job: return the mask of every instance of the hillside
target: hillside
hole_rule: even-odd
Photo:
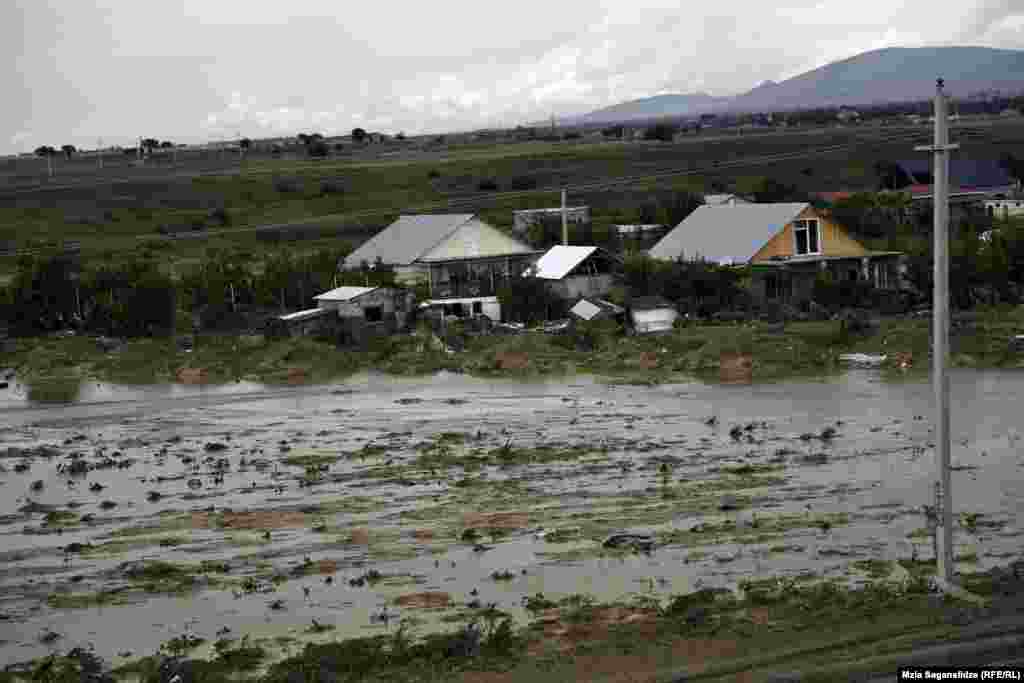
[[[945,78],[948,92],[955,97],[964,97],[983,90],[1024,91],[1024,51],[974,47],[930,47],[926,48],[887,48],[868,52],[823,66],[780,82],[767,81],[747,92],[731,97],[714,97],[703,93],[654,96],[610,106],[574,119],[576,123],[600,123],[666,116],[691,116],[699,113],[773,111],[840,106],[867,105],[929,98],[933,93],[936,77]]]

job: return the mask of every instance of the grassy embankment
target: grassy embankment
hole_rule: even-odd
[[[274,341],[259,336],[199,335],[192,353],[179,350],[171,339],[143,339],[131,341],[113,353],[100,352],[94,340],[84,337],[18,339],[16,350],[3,360],[28,384],[53,385],[89,378],[124,383],[175,381],[181,368],[204,368],[209,382],[247,380],[277,383],[297,380],[315,382],[341,379],[360,370],[374,369],[397,375],[421,375],[445,369],[486,376],[499,375],[524,378],[588,373],[617,381],[655,383],[695,377],[717,379],[722,353],[750,353],[755,381],[828,375],[840,369],[839,354],[855,352],[887,354],[891,361],[885,365],[891,377],[916,376],[928,370],[929,324],[927,320],[887,319],[875,336],[862,337],[845,334],[838,322],[790,323],[782,334],[769,332],[764,325],[691,325],[665,335],[641,337],[600,337],[594,351],[573,349],[566,338],[538,333],[471,338],[465,351],[447,354],[420,336],[391,338],[366,351],[339,350],[330,344],[306,338]],[[953,367],[1024,368],[1024,357],[1008,352],[1007,341],[1024,327],[1024,315],[1019,309],[984,312],[974,330],[954,336],[952,360]],[[500,369],[495,358],[508,353],[523,354],[529,360],[524,368]],[[899,359],[910,358],[909,368],[898,368]]]

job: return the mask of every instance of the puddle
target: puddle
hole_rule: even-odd
[[[188,632],[214,641],[218,631],[302,640],[383,633],[412,618],[418,630],[445,629],[491,604],[525,623],[524,599],[539,593],[553,599],[582,592],[604,602],[640,595],[662,598],[704,587],[736,587],[740,580],[784,574],[830,576],[857,582],[901,559],[931,556],[920,506],[929,502],[934,463],[929,423],[931,387],[921,383],[884,384],[873,371],[855,371],[828,381],[753,385],[609,386],[584,378],[534,383],[471,378],[453,373],[402,381],[371,373],[329,386],[81,386],[69,404],[35,403],[27,393],[0,396],[5,425],[0,443],[0,663],[9,664],[81,644],[116,662],[120,653],[151,654],[164,641]],[[1024,388],[1021,373],[953,371],[953,494],[957,512],[971,513],[957,530],[957,556],[982,571],[1018,549],[1024,522],[1024,491],[1016,399]],[[602,540],[617,532],[654,535],[649,552],[604,547]],[[47,629],[61,636],[49,645],[38,640]]]

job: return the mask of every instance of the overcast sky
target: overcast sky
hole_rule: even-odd
[[[342,135],[356,126],[384,132],[429,133],[524,123],[588,111],[627,100],[668,92],[739,93],[767,79],[779,80],[864,51],[887,46],[970,45],[1024,49],[1024,3],[1019,0],[961,0],[947,4],[928,0],[789,0],[718,0],[700,3],[675,0],[519,0],[501,3],[463,0],[287,0],[0,0],[0,80],[0,154],[29,151],[40,145],[128,144],[142,136],[185,142],[317,132]]]

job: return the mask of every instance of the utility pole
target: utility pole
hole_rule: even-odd
[[[52,158],[53,154],[47,152],[46,156],[47,162],[48,173],[48,177],[53,178],[53,169]]]
[[[949,327],[949,294],[948,283],[949,261],[948,242],[949,238],[948,195],[949,152],[960,146],[948,143],[948,121],[947,100],[943,88],[944,82],[941,78],[936,81],[934,140],[934,145],[916,147],[916,151],[931,151],[934,156],[934,184],[933,188],[934,216],[934,274],[932,331],[933,339],[932,376],[936,416],[936,463],[939,469],[935,482],[936,506],[939,527],[936,532],[938,538],[937,577],[947,589],[953,585],[953,559],[950,442],[950,408],[947,366]]]
[[[562,242],[564,246],[568,246],[569,242],[568,233],[567,199],[567,192],[564,188],[561,193],[561,207],[562,229]]]
[[[101,169],[103,168],[103,139],[99,137],[97,146],[98,168]]]

